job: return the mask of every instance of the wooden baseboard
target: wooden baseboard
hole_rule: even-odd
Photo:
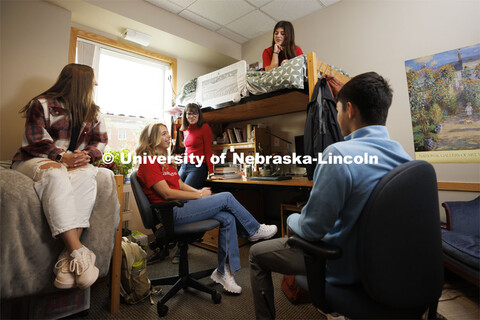
[[[439,192],[440,191],[463,191],[476,192],[480,192],[480,183],[474,182],[437,182]]]

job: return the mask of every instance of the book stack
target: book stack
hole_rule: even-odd
[[[211,179],[215,180],[219,180],[234,179],[241,178],[241,176],[238,171],[238,167],[217,167],[214,169],[214,173],[211,177]]]

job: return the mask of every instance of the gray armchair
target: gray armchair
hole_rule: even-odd
[[[52,238],[50,229],[42,210],[41,204],[33,186],[33,180],[17,171],[0,167],[0,218],[1,222],[0,251],[0,291],[2,300],[47,293],[58,291],[53,285],[54,277],[53,269],[58,257],[64,246],[61,240]],[[90,220],[90,228],[85,231],[82,236],[82,242],[96,254],[96,264],[100,272],[99,277],[105,276],[109,271],[114,243],[114,233],[119,221],[119,213],[120,207],[118,202],[116,185],[112,171],[100,167],[97,176],[98,191],[95,205]]]
[[[444,265],[448,269],[456,273],[465,279],[480,287],[480,196],[475,199],[470,201],[454,201],[441,203],[445,209],[447,220],[446,228],[442,230],[442,238]]]

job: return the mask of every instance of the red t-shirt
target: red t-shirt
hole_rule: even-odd
[[[204,161],[207,165],[209,173],[213,173],[213,165],[211,162],[212,150],[211,148],[213,136],[211,129],[207,123],[204,123],[200,129],[196,125],[190,126],[184,131],[184,138],[185,152],[186,156],[194,155],[195,156],[205,156]]]
[[[273,52],[272,46],[268,48],[266,48],[263,52],[262,58],[263,60],[263,68],[270,65],[271,63]],[[296,56],[302,55],[303,53],[300,47],[296,46]],[[278,62],[281,63],[281,62],[282,61]]]
[[[146,195],[151,203],[156,203],[168,201],[161,197],[158,193],[156,193],[152,187],[159,181],[165,180],[170,188],[173,189],[179,190],[180,188],[179,182],[180,178],[176,169],[169,165],[166,169],[159,163],[155,162],[155,163],[140,164],[138,171],[137,176],[141,184],[143,190]]]

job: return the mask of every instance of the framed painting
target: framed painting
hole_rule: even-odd
[[[480,163],[480,44],[451,50],[428,56],[405,61],[410,106],[416,159],[425,160],[431,162],[467,162]]]

